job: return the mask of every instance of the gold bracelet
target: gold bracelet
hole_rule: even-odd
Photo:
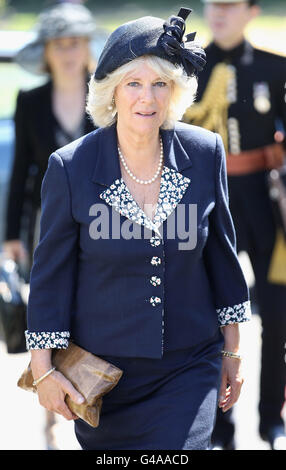
[[[52,368],[48,370],[45,374],[38,378],[39,379],[34,380],[32,385],[35,386],[36,386],[43,380],[53,372],[56,368],[57,367],[52,367]]]
[[[240,359],[241,361],[241,356],[242,355],[238,354],[228,351],[222,350],[221,352],[223,357],[227,357],[231,358]]]

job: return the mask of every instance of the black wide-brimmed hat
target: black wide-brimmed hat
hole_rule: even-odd
[[[40,74],[45,73],[44,46],[46,42],[52,39],[64,37],[85,37],[92,38],[96,30],[95,22],[91,13],[87,8],[80,4],[65,3],[61,3],[47,9],[40,14],[38,22],[36,26],[36,36],[34,40],[23,47],[16,55],[15,60],[18,64],[31,73]]]
[[[195,75],[202,70],[206,62],[204,50],[197,44],[194,41],[196,33],[192,33],[185,35],[185,21],[192,10],[188,8],[181,8],[177,16],[171,16],[168,21],[156,17],[146,16],[126,23],[118,27],[109,37],[99,58],[96,70],[94,76],[95,80],[100,80],[121,66],[128,63],[138,57],[145,55],[154,55],[169,61],[175,65],[182,66],[186,74],[189,76]]]

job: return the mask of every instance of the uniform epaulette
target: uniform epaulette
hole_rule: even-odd
[[[276,57],[286,58],[286,53],[284,53],[276,49],[260,45],[252,43],[251,43],[254,48],[259,51],[267,53],[273,55],[278,56]]]

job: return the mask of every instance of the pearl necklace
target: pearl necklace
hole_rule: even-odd
[[[121,151],[118,145],[118,150],[119,156],[124,168],[133,180],[140,184],[150,184],[154,182],[156,180],[160,173],[163,162],[163,147],[162,140],[160,137],[160,158],[158,168],[156,172],[152,178],[148,180],[142,180],[136,177],[131,171],[128,167],[124,157],[121,152]]]

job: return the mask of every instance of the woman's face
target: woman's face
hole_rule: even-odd
[[[166,119],[167,113],[172,92],[172,82],[161,78],[150,66],[143,62],[139,64],[132,72],[126,74],[120,84],[116,87],[114,95],[117,112],[118,125],[125,129],[141,135],[152,132],[157,131]]]
[[[63,38],[56,38],[48,41],[45,47],[45,56],[46,62],[52,74],[67,75],[69,76],[81,73],[87,68],[89,60],[89,43],[87,38],[81,37],[65,37]]]

